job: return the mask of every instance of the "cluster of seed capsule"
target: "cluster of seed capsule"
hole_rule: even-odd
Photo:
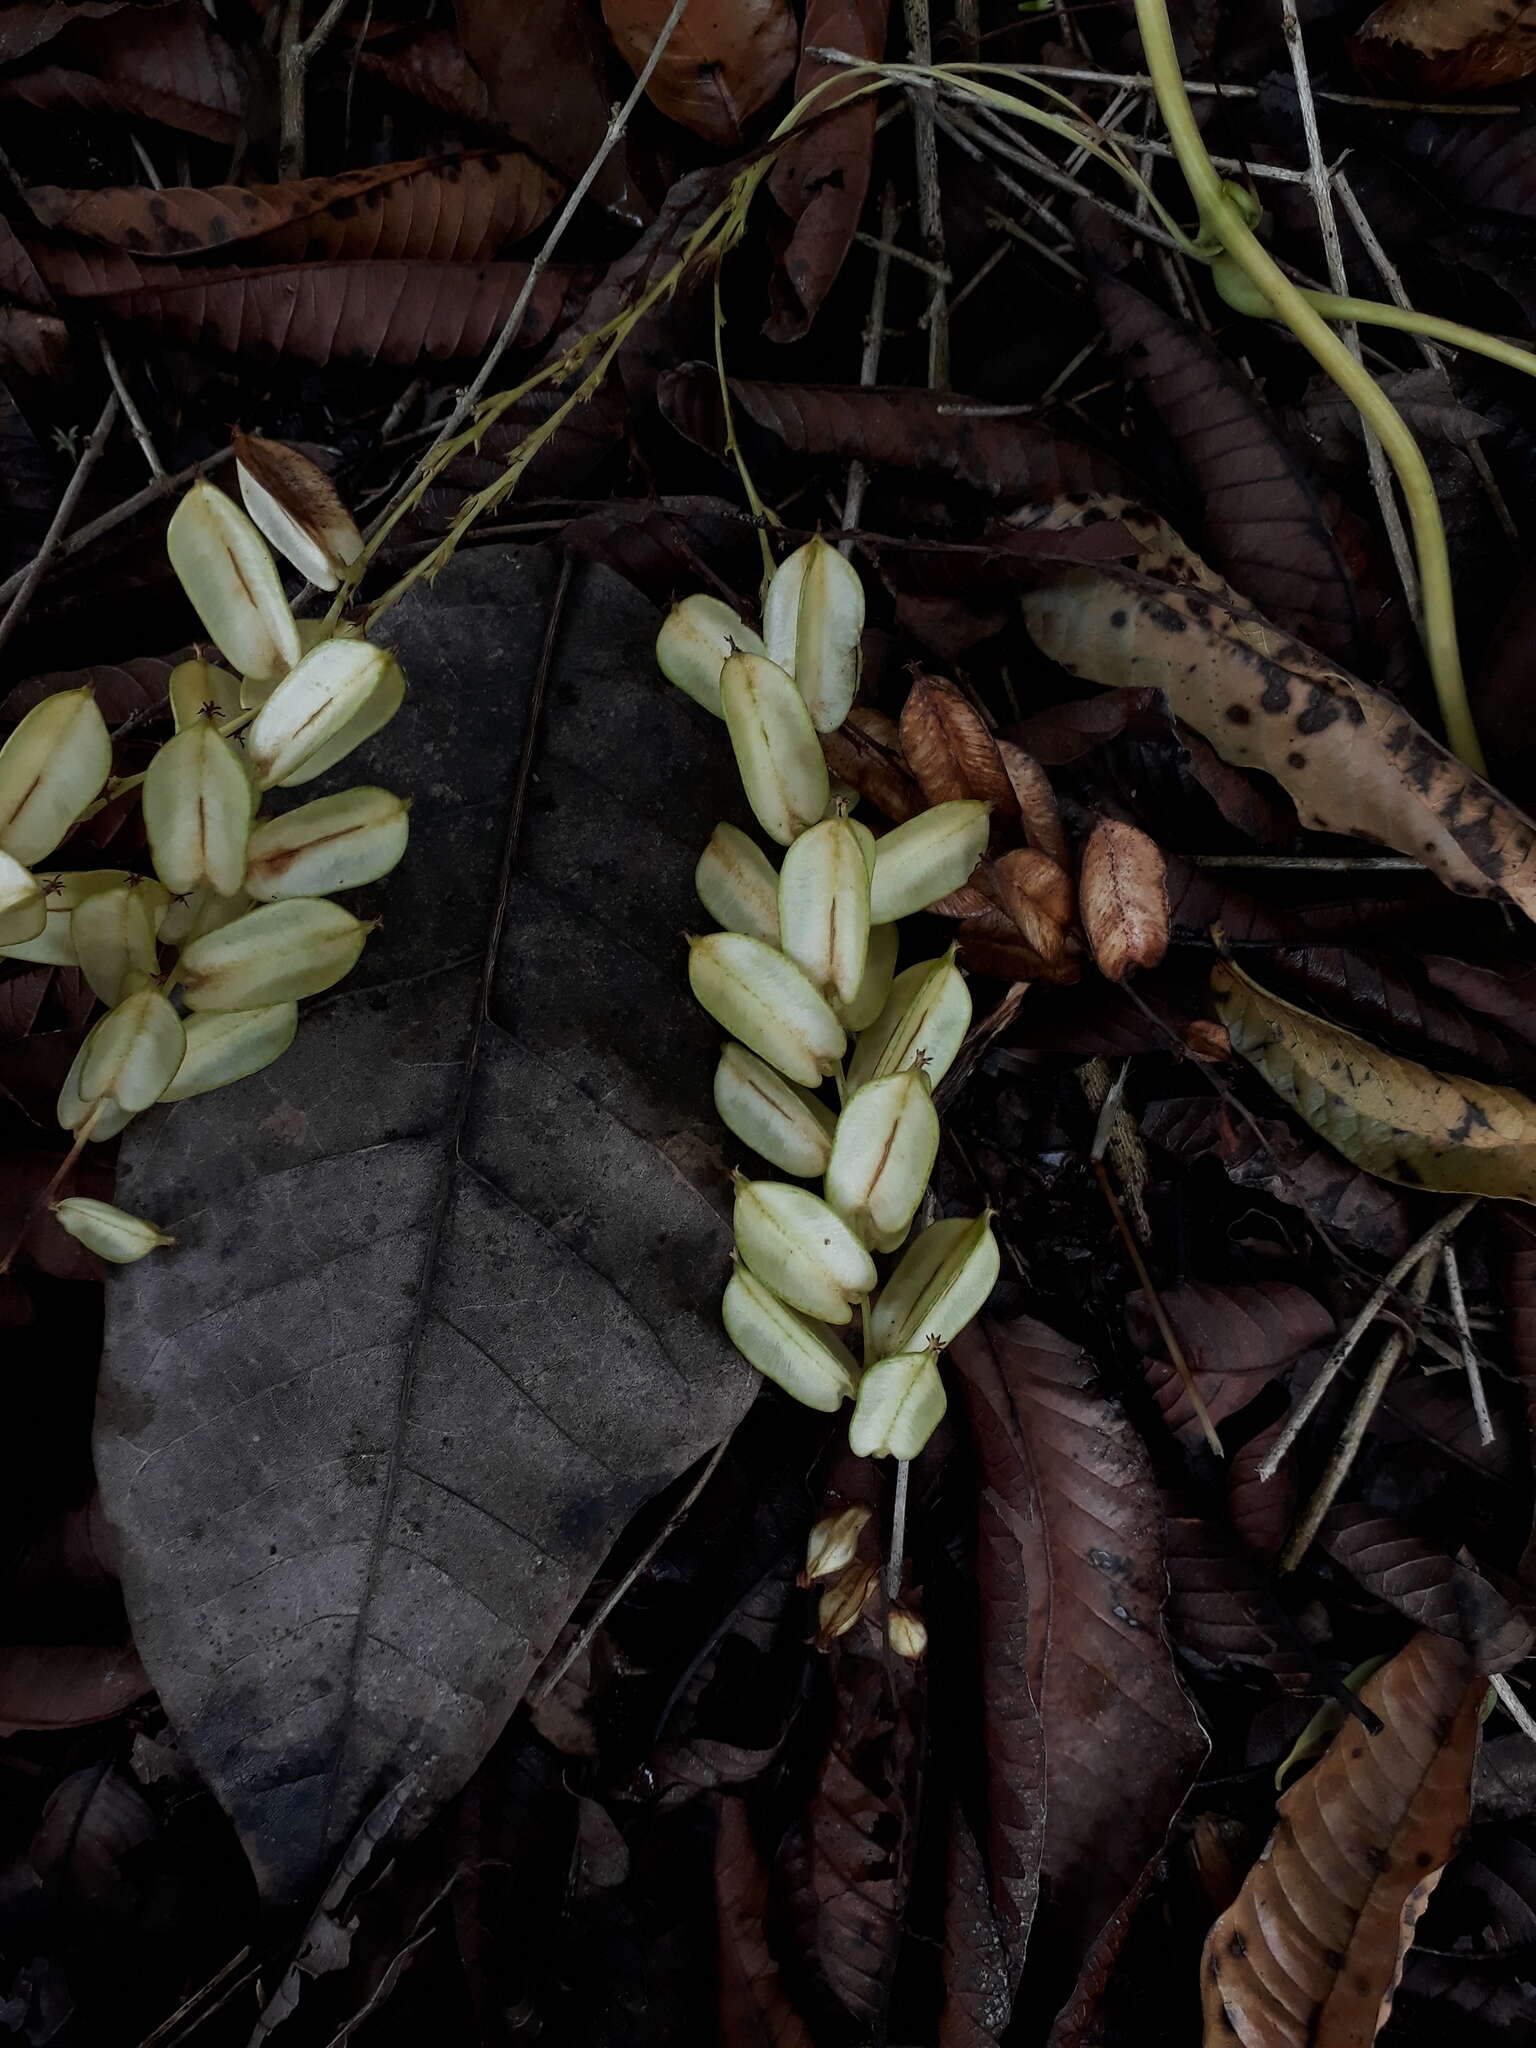
[[[107,1010],[87,1035],[60,1091],[58,1119],[81,1142],[115,1137],[138,1112],[226,1085],[266,1067],[288,1048],[297,1026],[297,1001],[330,987],[353,968],[373,927],[330,899],[387,874],[406,850],[407,803],[383,788],[358,787],[269,814],[264,801],[322,776],[395,715],[404,695],[402,671],[383,648],[294,619],[263,531],[309,575],[334,585],[357,531],[318,480],[328,517],[300,524],[256,482],[244,493],[262,528],[225,493],[201,481],[182,499],[169,524],[166,544],[176,574],[228,669],[198,658],[179,665],[168,680],[173,731],[142,776],[114,780],[111,737],[89,688],[57,692],[28,712],[0,752],[0,957],[78,969]],[[137,786],[154,875],[118,869],[49,869],[47,859],[81,820]],[[171,1241],[152,1224],[107,1204],[72,1197],[54,1205],[60,1222],[91,1249],[121,1264]]]
[[[787,557],[768,582],[760,637],[719,599],[693,595],[672,608],[657,639],[658,663],[668,679],[725,721],[750,809],[767,837],[785,849],[779,868],[745,832],[718,825],[696,869],[697,894],[720,930],[690,941],[690,986],[705,1010],[731,1034],[716,1071],[714,1097],[722,1121],[760,1157],[798,1181],[821,1180],[821,1193],[793,1182],[735,1176],[735,1266],[722,1303],[726,1330],[746,1361],[808,1406],[829,1413],[853,1398],[850,1444],[858,1455],[915,1457],[945,1412],[938,1354],[978,1312],[998,1276],[998,1253],[987,1213],[935,1222],[906,1244],[935,1163],[941,1131],[932,1093],[959,1051],[971,1021],[970,994],[950,952],[898,970],[898,922],[962,886],[986,850],[988,806],[968,800],[942,803],[877,838],[852,815],[853,792],[833,789],[820,739],[846,719],[857,689],[865,597],[856,570],[819,536]],[[840,1336],[858,1312],[863,1356],[858,1364]],[[902,1253],[883,1285],[876,1258]]]

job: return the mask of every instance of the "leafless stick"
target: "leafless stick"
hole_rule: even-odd
[[[1219,854],[1207,855],[1188,854],[1180,856],[1194,866],[1224,868],[1248,868],[1326,872],[1371,871],[1384,872],[1427,872],[1419,862],[1407,857],[1341,857]]]
[[[590,1644],[604,1623],[681,1524],[716,1471],[731,1441],[729,1434],[710,1455],[690,1489],[652,1541],[611,1590],[575,1638],[554,1670],[532,1687],[526,1697],[531,1706],[537,1707],[550,1695],[576,1660]]]
[[[945,247],[934,114],[934,93],[931,87],[916,86],[910,91],[916,159],[919,233],[926,258],[941,273],[944,265]],[[936,276],[923,322],[928,334],[928,381],[931,389],[946,389],[949,383],[949,353],[947,279]],[[910,62],[925,66],[932,64],[932,43],[928,0],[904,0],[904,15]]]
[[[150,156],[136,134],[130,133],[128,139],[145,173],[148,182],[155,191],[163,189],[162,181]]]
[[[979,0],[955,0],[954,11],[954,27],[968,58],[974,60],[979,54],[981,38],[981,29]]]
[[[0,648],[4,647],[18,628],[32,596],[61,550],[66,528],[90,475],[105,446],[122,407],[115,389],[109,397],[63,494],[37,555],[21,574],[14,598],[0,623]]]
[[[856,243],[901,262],[919,271],[936,282],[945,285],[952,281],[950,272],[941,264],[932,262],[926,257],[902,248],[900,244],[858,229],[853,238]]]
[[[1325,1360],[1313,1384],[1299,1402],[1258,1468],[1258,1476],[1264,1483],[1272,1479],[1294,1442],[1385,1303],[1406,1277],[1443,1246],[1481,1198],[1475,1195],[1466,1197],[1436,1220],[1417,1242],[1409,1248],[1383,1278]]]
[[[472,413],[505,352],[518,333],[537,284],[546,271],[563,236],[615,145],[620,140],[690,0],[675,0],[628,95],[615,112],[594,155],[554,221],[540,249],[529,264],[527,275],[505,323],[470,384],[462,391],[436,437],[402,487],[369,527],[370,536],[384,524],[412,489],[417,477],[431,472],[434,455],[455,434]]]
[[[1130,1060],[1122,1061],[1118,1074],[1112,1076],[1108,1062],[1102,1058],[1091,1059],[1077,1070],[1076,1079],[1090,1106],[1100,1114],[1092,1154],[1095,1161],[1107,1155],[1114,1166],[1120,1189],[1141,1243],[1150,1245],[1153,1232],[1143,1196],[1150,1179],[1150,1164],[1138,1129],[1121,1105],[1130,1070]]]
[[[1334,1503],[1364,1439],[1370,1421],[1399,1363],[1414,1341],[1412,1332],[1397,1328],[1386,1336],[1379,1354],[1363,1384],[1325,1468],[1324,1474],[1278,1561],[1280,1571],[1293,1570],[1305,1554]],[[1407,1291],[1414,1306],[1422,1306],[1431,1288],[1444,1246],[1437,1244],[1424,1253]]]
[[[1517,105],[1498,106],[1469,103],[1439,103],[1377,98],[1324,90],[1315,95],[1331,103],[1351,105],[1392,112],[1412,112],[1474,116],[1514,115],[1524,110]],[[1035,62],[1018,64],[1010,67],[1022,74],[1063,81],[1150,88],[1153,82],[1148,74],[1111,72],[1093,68],[1060,66]],[[1192,95],[1218,95],[1224,98],[1256,98],[1258,90],[1255,86],[1185,80],[1185,90]]]
[[[1454,1246],[1447,1242],[1443,1255],[1443,1266],[1449,1300],[1480,1438],[1484,1446],[1495,1442],[1495,1433],[1487,1402],[1480,1362],[1475,1347]]]
[[[52,562],[62,562],[80,553],[95,541],[162,499],[231,460],[233,450],[226,449],[170,475],[162,476],[125,501],[82,526],[62,540],[53,553]],[[32,569],[17,572],[0,586],[0,604],[18,593]]]
[[[878,259],[863,336],[863,349],[859,379],[861,387],[868,388],[877,383],[884,340],[892,256],[898,217],[898,206],[893,182],[887,180],[882,197]],[[844,531],[858,528],[868,481],[868,468],[857,458],[850,465],[841,521]],[[852,550],[851,538],[838,543],[845,556]]]
[[[150,432],[124,379],[109,341],[104,332],[98,331],[97,339],[108,375],[134,436],[144,455],[152,476],[160,480],[166,473]]]
[[[899,1598],[904,1558],[910,1466],[910,1460],[897,1459],[892,1511],[892,1521],[885,1577],[886,1600],[893,1603]]]
[[[1503,1674],[1493,1676],[1490,1681],[1491,1687],[1501,1704],[1519,1729],[1531,1740],[1536,1741],[1536,1722],[1507,1679]]]
[[[279,145],[279,174],[287,178],[302,177],[305,151],[305,86],[308,66],[324,45],[346,11],[347,0],[332,0],[307,38],[303,33],[303,0],[289,0],[283,14],[278,53],[280,138]]]

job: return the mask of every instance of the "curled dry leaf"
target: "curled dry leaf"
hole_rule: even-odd
[[[998,901],[1027,944],[1047,966],[1055,966],[1067,957],[1074,909],[1074,893],[1071,878],[1053,859],[1031,847],[1007,852],[991,865],[987,876]]]
[[[1011,812],[1017,807],[1013,787],[996,743],[977,710],[954,684],[920,673],[914,677],[900,716],[900,751],[930,804],[965,798],[981,799],[998,811]]]
[[[0,80],[0,100],[13,99],[45,111],[57,109],[155,122],[229,147],[239,140],[249,81],[243,60],[213,25],[199,0],[181,0],[173,8],[123,8],[111,18],[93,20],[85,35],[62,38],[50,64]]]
[[[1311,1128],[1354,1164],[1391,1182],[1448,1193],[1492,1195],[1536,1204],[1536,1102],[1512,1089],[1445,1074],[1383,1050],[1271,994],[1230,962],[1222,961],[1211,972],[1216,1005],[1236,1052],[1250,1063]]]
[[[1502,896],[1536,916],[1536,826],[1430,736],[1384,694],[1331,665],[1248,608],[1234,592],[1209,580],[1175,586],[1133,569],[1075,569],[1023,599],[1029,628],[1041,649],[1076,676],[1115,688],[1163,688],[1176,715],[1204,735],[1226,761],[1271,773],[1291,793],[1304,826],[1376,841],[1413,857],[1461,893]]]
[[[746,1805],[740,1798],[727,1797],[720,1800],[714,1871],[718,1924],[718,2005],[721,2048],[812,2048],[812,2037],[793,2005],[768,1942],[769,1878],[752,1836]]]
[[[1054,790],[1040,761],[1014,741],[999,739],[996,743],[1027,843],[1046,855],[1064,869],[1069,866],[1070,853]]]
[[[1360,69],[1373,81],[1419,92],[1448,95],[1506,88],[1536,73],[1536,7],[1527,0],[1384,0],[1363,24],[1350,45]]]
[[[733,148],[742,141],[744,125],[776,95],[796,65],[799,26],[786,0],[692,0],[674,30],[647,87],[648,96],[662,113],[718,147]],[[670,0],[602,0],[603,18],[623,59],[638,74],[671,10]]]
[[[1170,934],[1164,857],[1155,842],[1140,829],[1124,821],[1103,817],[1095,826],[1084,851],[1079,880],[1083,925],[1098,968],[1109,980],[1122,981],[1134,969],[1155,967],[1165,955]]]
[[[1384,1724],[1374,1737],[1352,1719],[1339,1730],[1321,1761],[1279,1798],[1276,1830],[1233,1906],[1216,1921],[1206,1942],[1202,1975],[1206,2048],[1367,2048],[1378,2031],[1426,1900],[1466,1826],[1483,1686],[1461,1647],[1425,1631],[1365,1683],[1360,1699]]]

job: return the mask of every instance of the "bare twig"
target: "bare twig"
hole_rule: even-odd
[[[0,648],[4,647],[19,626],[32,597],[54,560],[62,553],[65,532],[90,475],[100,457],[121,409],[121,402],[115,390],[109,396],[89,441],[83,450],[36,556],[21,574],[14,596],[0,624]]]
[[[345,12],[347,0],[332,0],[307,38],[303,32],[304,0],[289,0],[283,14],[278,53],[280,138],[279,143],[279,172],[282,177],[297,178],[303,175],[305,144],[305,86],[308,66],[329,38]]]
[[[1119,1186],[1141,1244],[1151,1245],[1152,1231],[1144,1194],[1150,1180],[1150,1163],[1138,1129],[1121,1105],[1130,1070],[1130,1060],[1122,1061],[1118,1074],[1112,1076],[1108,1061],[1096,1057],[1077,1069],[1077,1081],[1089,1103],[1100,1115],[1092,1155],[1097,1160],[1107,1156],[1114,1167]]]
[[[1442,1259],[1448,1297],[1459,1342],[1460,1357],[1466,1373],[1474,1414],[1478,1425],[1480,1440],[1484,1445],[1491,1445],[1496,1438],[1483,1383],[1481,1365],[1475,1346],[1454,1246],[1447,1242]]]
[[[1194,866],[1221,868],[1252,868],[1285,871],[1346,872],[1355,871],[1397,872],[1426,872],[1421,863],[1409,857],[1354,857],[1214,854],[1207,855],[1188,854],[1179,856]]]
[[[1279,1559],[1279,1570],[1293,1570],[1307,1551],[1333,1505],[1363,1441],[1369,1422],[1400,1362],[1415,1340],[1411,1330],[1398,1328],[1387,1335],[1378,1356],[1366,1378],[1325,1467],[1324,1474]],[[1441,1242],[1423,1253],[1407,1292],[1411,1304],[1421,1308],[1427,1297],[1445,1247]]]
[[[143,453],[152,476],[157,479],[164,478],[166,473],[150,432],[124,379],[109,341],[104,332],[98,331],[97,337],[104,364],[133,434]]]
[[[1332,103],[1357,106],[1387,112],[1412,112],[1472,116],[1516,115],[1524,110],[1519,105],[1487,106],[1471,103],[1438,103],[1376,98],[1324,90],[1315,96]],[[1093,68],[1060,66],[1035,62],[1011,66],[1022,74],[1062,81],[1148,88],[1154,83],[1148,73],[1111,72]],[[1248,85],[1186,81],[1185,91],[1197,96],[1213,95],[1225,98],[1257,98],[1258,88]]]
[[[1258,1468],[1258,1477],[1265,1483],[1272,1479],[1292,1445],[1387,1300],[1410,1273],[1415,1272],[1432,1253],[1437,1253],[1481,1199],[1475,1195],[1466,1197],[1437,1219],[1413,1246],[1408,1249],[1383,1278],[1325,1360],[1313,1384],[1299,1402]]]
[[[1492,1677],[1490,1681],[1491,1687],[1504,1709],[1517,1726],[1529,1739],[1536,1741],[1536,1723],[1506,1677],[1501,1674]]]
[[[870,388],[877,382],[883,348],[891,266],[898,213],[894,184],[887,180],[882,197],[878,259],[863,336],[863,350],[859,379],[861,387]],[[850,463],[841,520],[844,530],[856,529],[860,522],[869,471],[861,459]],[[838,543],[844,556],[851,552],[852,540],[847,538]]]
[[[919,232],[925,256],[936,270],[924,321],[928,338],[928,383],[932,389],[946,389],[949,382],[949,345],[945,263],[945,242],[940,192],[932,87],[913,87],[911,101],[916,159]],[[932,44],[928,0],[904,0],[904,15],[910,61],[919,65],[932,64]]]
[[[887,1600],[893,1603],[899,1598],[903,1568],[908,1501],[910,1460],[897,1459],[892,1509],[892,1520],[885,1576],[885,1589]]]

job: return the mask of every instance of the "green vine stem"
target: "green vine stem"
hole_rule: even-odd
[[[1452,750],[1479,774],[1487,768],[1471,715],[1460,658],[1446,537],[1427,464],[1411,432],[1373,377],[1350,352],[1309,296],[1293,284],[1259,241],[1208,155],[1185,88],[1165,0],[1134,0],[1147,68],[1175,155],[1197,209],[1204,243],[1226,254],[1374,429],[1397,475],[1412,529],[1421,577],[1424,642],[1444,726]]]

